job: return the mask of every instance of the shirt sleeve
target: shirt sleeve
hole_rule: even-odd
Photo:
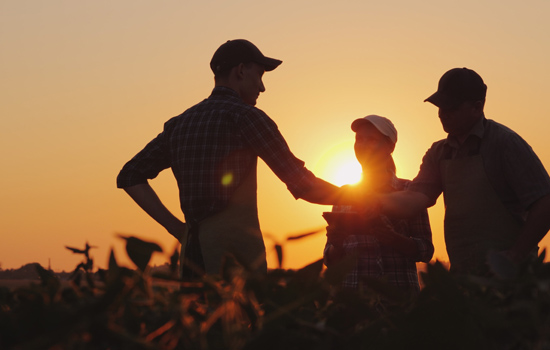
[[[163,170],[171,166],[169,151],[165,145],[165,133],[160,133],[156,138],[151,141],[137,154],[129,161],[124,166],[117,176],[117,188],[123,188],[146,183],[148,179],[153,179]]]
[[[503,172],[507,183],[512,189],[523,208],[527,209],[535,202],[542,197],[550,193],[550,179],[546,170],[538,157],[528,143],[515,133],[509,133],[502,145],[502,159],[504,168]]]
[[[432,232],[428,213],[425,208],[420,214],[407,221],[407,235],[416,243],[418,254],[415,261],[428,263],[432,259],[434,252],[434,248],[432,238]],[[406,180],[402,181],[402,185],[401,189],[408,190],[414,183]]]
[[[294,156],[285,140],[274,121],[270,118],[261,110],[255,108],[251,112],[244,115],[242,120],[241,129],[245,141],[269,167],[280,180],[286,184],[288,189],[295,198],[301,198],[305,193],[311,189],[317,179],[312,172],[307,169],[304,162]]]
[[[419,192],[425,194],[430,200],[429,206],[435,205],[437,199],[441,194],[443,190],[441,174],[439,166],[439,161],[440,155],[443,151],[444,142],[440,141],[433,144],[423,157],[419,172],[409,185],[407,190],[415,192]]]

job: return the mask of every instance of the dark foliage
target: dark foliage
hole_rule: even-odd
[[[83,255],[83,260],[72,273],[70,286],[64,288],[55,275],[38,264],[32,265],[41,282],[12,290],[0,287],[0,349],[286,349],[545,349],[550,347],[550,265],[544,263],[544,252],[536,261],[520,266],[511,265],[494,255],[489,259],[494,275],[487,277],[451,274],[439,261],[429,265],[422,275],[424,287],[420,294],[411,299],[379,281],[369,281],[369,288],[360,293],[336,288],[351,265],[352,256],[327,271],[319,260],[299,270],[272,269],[267,275],[257,275],[246,270],[234,259],[228,257],[219,276],[208,276],[192,281],[182,281],[177,278],[178,252],[171,254],[169,268],[160,273],[152,273],[148,265],[152,254],[161,250],[157,244],[125,236],[127,253],[138,269],[120,267],[112,251],[108,269],[94,272],[88,244],[85,249],[67,248],[73,252]]]

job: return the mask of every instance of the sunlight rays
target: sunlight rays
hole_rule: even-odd
[[[361,177],[361,167],[356,159],[353,148],[353,141],[351,140],[336,145],[325,151],[314,167],[315,174],[325,180],[339,186],[357,183]]]

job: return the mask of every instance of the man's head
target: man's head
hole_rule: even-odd
[[[439,116],[444,129],[448,133],[459,137],[467,134],[478,120],[483,117],[483,111],[486,95],[487,87],[480,76],[473,70],[466,68],[455,68],[448,71],[440,78],[437,91],[425,100],[439,107]]]
[[[474,71],[467,68],[455,68],[448,71],[440,78],[437,91],[425,100],[435,105],[440,108],[447,109],[453,109],[458,107],[464,102],[470,102],[485,101],[487,87],[484,83],[482,78]]]
[[[390,159],[397,140],[397,131],[391,121],[387,118],[376,115],[368,115],[368,116],[354,120],[351,125],[351,129],[356,133],[355,143],[354,148],[356,156],[359,162],[363,167],[367,166],[371,166],[379,165],[383,165],[386,160]]]
[[[216,85],[229,87],[236,91],[245,103],[254,106],[260,93],[265,91],[262,78],[264,72],[273,70],[280,65],[283,61],[264,56],[261,52],[255,45],[248,41],[243,39],[237,39],[235,40],[230,40],[220,46],[213,55],[210,66],[215,75]]]
[[[211,59],[210,66],[213,72],[216,77],[226,75],[234,67],[242,63],[245,64],[253,62],[263,66],[265,71],[272,71],[282,63],[283,61],[264,56],[261,52],[255,45],[248,41],[243,39],[236,39],[234,40],[229,40],[220,46],[216,51]]]

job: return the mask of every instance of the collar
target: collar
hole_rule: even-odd
[[[211,97],[214,96],[228,96],[235,97],[239,99],[240,99],[240,97],[236,91],[228,87],[222,86],[215,86],[213,90],[212,89]]]
[[[482,139],[485,131],[485,125],[486,119],[487,118],[483,117],[477,122],[476,123],[469,132],[466,138],[466,140],[470,139],[473,135],[473,137],[478,139]],[[449,135],[448,135],[445,143],[452,147],[457,149],[461,146],[460,145],[458,141],[455,136]]]

